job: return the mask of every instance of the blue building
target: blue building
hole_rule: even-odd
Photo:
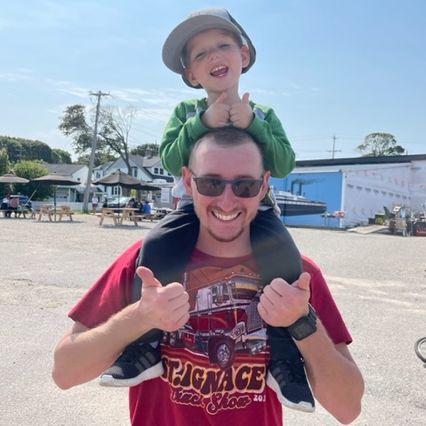
[[[404,205],[418,211],[426,206],[426,155],[407,155],[403,156],[364,157],[322,160],[309,160],[297,161],[295,170],[284,179],[272,178],[271,183],[275,190],[287,191],[311,200],[326,202],[327,212],[326,218],[321,214],[283,217],[284,223],[290,225],[345,228],[368,223],[369,218],[374,218],[375,214],[383,211],[384,205],[391,210],[396,205]],[[344,217],[334,217],[336,212],[344,212]]]

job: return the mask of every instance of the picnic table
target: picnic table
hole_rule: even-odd
[[[152,221],[156,218],[154,214],[148,214],[139,213],[139,210],[136,208],[128,208],[130,207],[120,208],[113,207],[109,208],[103,208],[99,215],[100,219],[99,225],[102,226],[105,219],[112,219],[115,226],[122,225],[125,220],[129,220],[136,226],[138,226],[138,221],[143,220],[148,220]]]
[[[32,213],[32,218],[35,218],[36,215],[38,215],[38,221],[41,221],[42,217],[46,215],[50,222],[52,219],[56,222],[58,216],[58,221],[62,221],[62,217],[68,217],[70,221],[73,221],[72,217],[74,213],[69,206],[63,205],[59,206],[55,209],[52,205],[42,205]]]

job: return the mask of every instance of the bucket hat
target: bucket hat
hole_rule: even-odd
[[[247,45],[250,55],[250,59],[249,63],[242,71],[243,73],[249,70],[255,61],[256,57],[256,52],[255,48],[246,32],[230,14],[226,9],[204,9],[198,11],[192,12],[186,19],[173,29],[163,45],[162,56],[164,64],[173,71],[181,75],[185,83],[192,88],[201,88],[201,85],[194,86],[185,78],[184,66],[182,58],[182,53],[185,46],[190,39],[197,34],[203,31],[211,29],[223,29],[234,33],[242,38],[243,44]]]

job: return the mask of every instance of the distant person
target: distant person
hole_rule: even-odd
[[[152,209],[151,204],[147,201],[149,200],[144,200],[143,207],[143,213],[146,215],[150,215],[152,213]]]
[[[2,200],[0,209],[3,210],[8,210],[9,206],[9,198],[10,198],[9,194],[7,195],[5,195]]]
[[[133,198],[130,198],[126,206],[128,208],[136,208],[136,203],[137,205],[135,198],[131,197]]]
[[[11,213],[14,212],[15,214],[15,216],[19,206],[19,197],[15,196],[11,197],[10,196],[9,202],[8,217],[11,217]]]
[[[97,195],[95,193],[92,197],[91,204],[92,202],[92,213],[95,214],[96,212],[99,201],[99,199]]]

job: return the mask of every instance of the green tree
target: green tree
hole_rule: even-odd
[[[0,148],[0,175],[2,175],[9,172],[10,170],[11,165],[10,164],[7,150],[4,148]]]
[[[52,157],[53,163],[70,164],[72,163],[71,154],[65,150],[58,148],[53,148],[52,151]]]
[[[0,136],[0,148],[4,148],[8,151],[9,160],[13,163],[23,160],[42,160],[48,163],[52,163],[52,149],[46,144],[40,141],[14,137]]]
[[[4,148],[0,148],[0,175],[2,175],[8,173],[11,169],[11,164],[10,164],[7,150]],[[10,192],[10,188],[9,184],[0,184],[0,196],[2,196],[7,193]]]
[[[134,155],[147,156],[158,156],[159,154],[159,145],[155,143],[149,143],[145,144],[139,145],[131,149],[130,153]]]
[[[48,173],[48,169],[43,165],[41,161],[31,161],[25,160],[15,164],[14,168],[15,174],[21,177],[31,180],[44,175]],[[42,200],[48,197],[52,194],[52,189],[50,185],[42,184],[34,182],[31,182],[27,184],[18,184],[14,185],[15,191],[25,195],[31,196],[35,190],[36,192],[32,199],[38,200]]]
[[[385,156],[400,155],[404,153],[405,149],[400,145],[398,145],[396,138],[392,134],[386,133],[382,133],[379,132],[375,133],[371,133],[365,137],[364,143],[360,144],[356,149],[361,152],[363,156],[372,156],[370,157]]]

